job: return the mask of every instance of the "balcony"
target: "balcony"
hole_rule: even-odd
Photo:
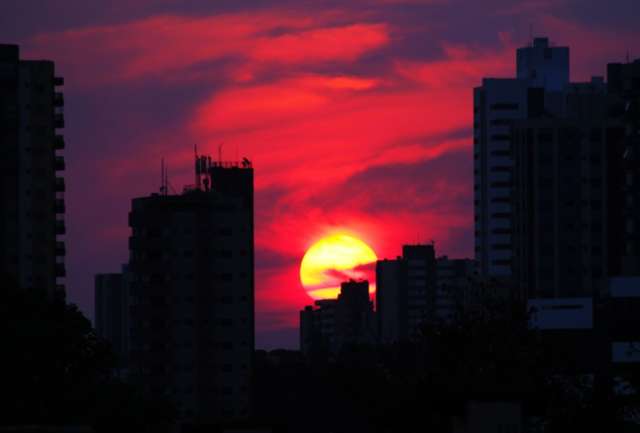
[[[66,190],[65,179],[61,177],[57,177],[55,180],[54,189],[55,192],[65,192]]]
[[[54,77],[53,82],[54,86],[63,86],[64,84],[64,78],[62,77]]]
[[[54,205],[54,210],[56,214],[64,214],[66,211],[66,207],[64,199],[56,199]]]
[[[54,138],[54,142],[53,142],[55,151],[56,150],[61,150],[65,148],[65,141],[63,136],[61,135],[56,135]]]
[[[66,269],[64,264],[62,263],[56,263],[55,266],[55,276],[58,277],[65,277],[66,275]]]
[[[61,171],[65,170],[66,167],[64,157],[60,156],[56,156],[55,159],[55,166],[54,166],[56,171]]]
[[[55,247],[55,255],[58,256],[65,256],[66,254],[66,247],[65,243],[61,241],[57,241]]]
[[[64,220],[56,220],[55,227],[55,234],[58,235],[62,235],[66,234],[66,228]]]
[[[65,126],[64,115],[61,113],[55,113],[54,116],[54,128],[64,128]]]
[[[63,94],[59,92],[55,92],[53,96],[53,106],[56,107],[63,107],[64,105],[64,96]]]

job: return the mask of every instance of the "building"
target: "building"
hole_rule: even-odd
[[[300,313],[300,350],[306,356],[318,356],[325,357],[330,351],[336,352],[336,319],[337,299],[316,300],[313,306],[306,306]]]
[[[517,49],[517,74],[515,78],[484,78],[481,86],[474,89],[474,186],[475,256],[481,276],[495,278],[511,278],[513,265],[511,183],[511,173],[513,169],[510,142],[510,125],[515,120],[538,116],[544,112],[557,112],[562,110],[562,91],[569,81],[569,49],[565,47],[551,47],[547,38],[535,38],[532,46]]]
[[[42,290],[52,296],[64,298],[65,290],[64,279],[66,274],[65,263],[65,203],[64,199],[65,183],[61,173],[66,168],[61,152],[64,148],[64,140],[59,130],[65,126],[62,108],[64,104],[63,94],[59,92],[59,86],[63,85],[63,79],[55,74],[54,62],[45,60],[20,60],[18,45],[0,45],[0,204],[0,272],[13,276],[21,287]]]
[[[338,297],[336,305],[335,324],[335,344],[338,350],[349,345],[372,344],[376,343],[376,338],[373,303],[369,296],[369,281],[350,281],[341,283],[341,291]]]
[[[435,305],[435,315],[437,320],[446,323],[450,323],[455,319],[457,315],[462,313],[466,305],[472,302],[471,297],[475,279],[475,261],[470,259],[451,259],[446,256],[442,256],[437,259],[437,285]]]
[[[436,301],[437,268],[434,245],[404,245],[403,250],[403,255],[395,260],[379,260],[376,265],[376,300],[378,331],[381,343],[389,343],[410,338],[418,332],[421,326],[435,319]]]
[[[126,368],[129,348],[129,326],[128,322],[129,304],[129,274],[125,265],[121,273],[95,274],[94,299],[94,308],[95,328],[98,336],[110,342],[112,348],[118,359],[121,368]]]
[[[631,63],[619,63],[609,64],[607,70],[607,87],[610,100],[609,117],[621,124],[623,137],[618,147],[610,149],[608,194],[609,200],[608,236],[609,260],[608,267],[612,276],[640,276],[640,58]]]
[[[376,264],[376,313],[379,341],[384,344],[398,341],[401,337],[406,338],[406,329],[407,325],[405,309],[400,307],[406,305],[406,296],[402,277],[406,272],[406,268],[400,257],[395,260],[379,260]]]
[[[609,65],[607,85],[601,77],[587,83],[572,83],[565,88],[563,112],[517,121],[512,124],[513,176],[513,227],[514,283],[526,297],[533,312],[531,326],[540,330],[556,367],[607,377],[628,370],[638,370],[637,343],[640,338],[637,331],[640,281],[640,253],[636,228],[640,218],[638,178],[640,174],[640,144],[638,126],[640,122],[640,62]]]
[[[216,162],[206,157],[196,157],[196,185],[186,188],[182,194],[168,195],[165,180],[159,194],[133,199],[129,220],[131,230],[129,271],[131,275],[130,308],[130,374],[149,392],[171,398],[178,404],[182,422],[198,424],[246,418],[250,410],[250,385],[254,344],[254,232],[253,209],[253,168],[248,160],[238,163]]]
[[[596,86],[591,92],[567,93],[568,106],[580,107],[574,111],[569,108],[566,116],[531,119],[515,122],[512,134],[514,168],[513,172],[512,213],[514,279],[522,292],[529,298],[578,297],[603,295],[607,284],[607,212],[608,206],[607,181],[609,150],[620,146],[621,130],[606,120],[606,94],[604,87]]]
[[[349,281],[341,284],[341,290],[337,299],[317,300],[313,306],[306,306],[300,313],[300,343],[301,351],[307,356],[325,356],[331,353],[335,354],[350,346],[364,344],[368,345],[377,342],[373,304],[369,297],[369,281]]]

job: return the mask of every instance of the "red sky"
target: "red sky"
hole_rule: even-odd
[[[60,74],[65,77],[68,241],[69,298],[92,317],[94,273],[116,271],[127,259],[127,215],[131,198],[158,190],[160,157],[169,160],[171,182],[178,191],[192,180],[193,143],[214,157],[221,142],[224,159],[248,156],[256,169],[256,299],[258,347],[296,347],[298,309],[311,302],[298,281],[298,265],[310,243],[330,230],[345,229],[358,234],[382,257],[396,257],[403,243],[435,240],[438,254],[472,257],[472,88],[486,76],[513,76],[516,47],[526,44],[531,30],[571,49],[572,80],[586,80],[592,75],[604,75],[606,62],[623,61],[627,51],[639,55],[638,1],[546,0],[469,2],[460,0],[248,1],[161,0],[113,1],[98,5],[83,0],[53,1],[24,0],[0,7],[0,42],[21,44],[23,57],[53,59]]]

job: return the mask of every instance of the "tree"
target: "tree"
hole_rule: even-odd
[[[107,342],[98,338],[90,322],[75,305],[66,303],[60,299],[53,299],[42,291],[21,289],[9,276],[2,276],[0,280],[0,340],[3,346],[3,353],[0,357],[0,381],[5,398],[0,423],[7,425],[70,425],[92,425],[98,431],[161,431],[169,426],[175,418],[175,409],[169,402],[156,396],[145,395],[133,386],[122,382],[114,376],[116,357]]]

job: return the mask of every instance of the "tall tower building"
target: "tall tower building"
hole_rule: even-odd
[[[607,101],[606,88],[600,79],[588,85],[573,85],[566,91],[567,111],[564,116],[522,120],[513,124],[514,190],[513,194],[514,278],[517,285],[528,298],[552,298],[604,296],[607,285],[608,232],[607,227],[608,208],[607,177],[609,162],[617,159],[608,150],[619,148],[622,140],[621,128],[606,119]]]
[[[0,271],[13,277],[22,288],[42,290],[52,296],[64,298],[65,291],[64,280],[66,275],[65,264],[64,222],[65,206],[64,195],[65,183],[61,173],[65,168],[65,161],[60,153],[64,146],[64,140],[59,131],[64,125],[63,107],[64,103],[63,95],[57,90],[63,83],[63,79],[55,75],[54,62],[45,60],[29,61],[20,59],[18,45],[0,45]]]
[[[196,185],[188,188],[180,195],[168,195],[165,181],[160,194],[133,199],[129,222],[131,228],[129,273],[131,277],[130,322],[130,361],[132,378],[139,381],[150,392],[171,398],[178,405],[183,423],[206,423],[247,417],[250,409],[250,385],[254,344],[254,269],[253,168],[246,158],[242,163],[211,162],[211,158],[196,157]]]
[[[403,255],[395,260],[379,260],[376,265],[376,303],[379,339],[383,343],[389,343],[413,337],[423,324],[435,320],[437,293],[437,264],[435,256],[435,249],[433,245],[403,245]]]
[[[607,70],[607,85],[611,101],[610,116],[622,125],[624,136],[620,147],[609,149],[611,162],[608,169],[609,181],[609,267],[611,275],[640,277],[640,58],[632,62],[609,64]]]
[[[569,49],[565,47],[550,47],[547,38],[535,38],[532,46],[520,48],[517,52],[517,77],[504,79],[484,78],[481,86],[474,89],[474,186],[475,256],[481,276],[510,279],[513,273],[512,180],[513,160],[511,148],[511,123],[516,120],[539,116],[546,112],[561,112],[563,101],[560,93],[569,81]]]

